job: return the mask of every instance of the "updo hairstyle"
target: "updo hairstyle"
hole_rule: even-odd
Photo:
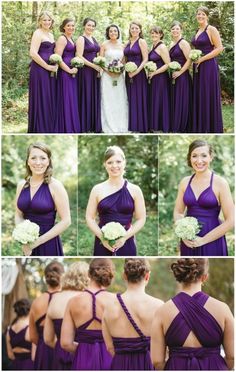
[[[177,262],[171,264],[171,269],[175,277],[176,281],[187,284],[194,283],[198,281],[202,276],[203,275],[208,273],[209,262],[207,258],[182,258],[177,260]]]
[[[85,27],[87,23],[91,21],[92,22],[95,24],[95,28],[97,24],[95,20],[89,17],[88,17],[84,19],[83,22],[83,27]]]
[[[61,277],[64,272],[64,268],[62,264],[56,261],[54,261],[49,264],[46,267],[44,272],[46,283],[53,288],[54,288],[60,285]]]
[[[104,154],[104,162],[105,162],[111,157],[115,155],[120,154],[125,161],[125,156],[123,150],[118,146],[108,146]]]
[[[112,27],[116,28],[118,32],[117,40],[118,39],[120,38],[120,31],[118,26],[114,24],[110,24],[112,25],[109,25],[106,29],[105,35],[107,40],[110,40],[109,32]]]
[[[103,258],[95,258],[90,262],[89,269],[89,277],[101,286],[108,287],[111,283],[114,276],[114,267],[113,263],[111,259]]]
[[[72,264],[71,264],[67,271],[63,274],[61,280],[62,290],[76,290],[81,291],[85,289],[88,285],[89,281],[88,273],[89,265],[85,262],[76,262]]]
[[[200,11],[204,13],[208,16],[209,16],[209,11],[208,7],[204,6],[199,6],[196,11],[196,14]]]
[[[28,315],[30,310],[31,304],[29,300],[24,298],[19,300],[14,303],[13,307],[16,314],[16,318],[13,320],[12,325],[17,322],[18,319],[20,318]]]
[[[143,280],[148,272],[150,272],[150,265],[148,261],[146,259],[142,258],[126,258],[125,261],[124,268],[124,272],[127,278],[128,282],[135,283],[137,283]]]
[[[70,22],[74,22],[76,21],[72,18],[68,18],[64,19],[62,23],[59,27],[60,32],[64,33],[65,32],[64,28],[66,25],[67,24]]]
[[[207,146],[209,151],[209,153],[212,157],[213,155],[213,150],[212,145],[205,141],[206,140],[202,140],[196,139],[198,140],[194,140],[189,146],[188,152],[187,155],[187,163],[189,167],[192,167],[191,162],[191,155],[194,150],[199,147]]]

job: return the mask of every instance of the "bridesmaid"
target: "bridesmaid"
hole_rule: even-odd
[[[151,84],[149,84],[149,95],[148,99],[149,107],[149,127],[152,132],[161,131],[165,132],[165,133],[170,131],[170,118],[169,95],[170,95],[169,82],[167,70],[170,62],[170,58],[168,50],[166,46],[162,41],[164,34],[161,27],[155,26],[151,28],[150,33],[153,44],[152,50],[150,51],[148,59],[156,64],[157,68],[155,72],[149,74],[148,76],[151,81]]]
[[[143,38],[142,29],[142,25],[138,22],[134,21],[130,23],[129,32],[130,40],[126,46],[124,50],[124,54],[126,58],[126,62],[133,62],[139,67],[136,71],[132,73],[126,73],[126,84],[129,106],[129,131],[136,132],[144,133],[148,131],[147,99],[147,82],[145,72],[143,68],[148,60],[148,49],[146,41]]]
[[[186,206],[187,210],[186,215],[197,218],[201,225],[201,230],[196,239],[192,240],[185,240],[180,242],[180,251],[182,256],[228,256],[226,240],[224,234],[234,227],[234,206],[230,190],[227,181],[222,177],[215,174],[210,168],[211,163],[213,159],[213,150],[210,144],[202,140],[195,140],[189,145],[189,149],[187,157],[188,165],[193,169],[194,173],[192,176],[188,176],[182,179],[180,183],[174,211],[174,221],[184,217]],[[219,215],[221,208],[224,216],[223,224],[219,219]]]
[[[175,81],[175,84],[171,84],[171,131],[177,133],[192,132],[191,124],[192,104],[192,83],[191,78],[189,73],[190,61],[188,58],[190,51],[190,46],[187,41],[183,39],[182,34],[182,26],[180,22],[174,21],[171,26],[171,32],[172,42],[169,50],[171,61],[177,61],[181,66],[181,70],[173,73],[172,77]]]
[[[61,241],[59,236],[64,230],[68,228],[71,222],[70,214],[69,201],[67,193],[62,183],[52,177],[52,168],[51,152],[48,146],[43,143],[35,143],[30,145],[27,151],[26,168],[26,173],[25,180],[21,180],[17,186],[16,201],[15,224],[20,223],[27,219],[39,225],[40,229],[39,237],[34,243],[22,245],[22,249],[25,255],[38,256],[63,256],[63,251]],[[61,220],[55,224],[56,211]]]
[[[105,306],[114,299],[114,295],[105,290],[110,285],[114,274],[114,268],[112,260],[105,258],[95,258],[90,262],[89,269],[89,274],[90,282],[88,288],[81,294],[70,300],[67,306],[62,325],[61,340],[61,344],[62,348],[70,352],[74,353],[74,357],[72,365],[72,370],[110,370],[111,358],[110,354],[107,352],[103,338],[101,322]]]
[[[11,325],[8,329],[6,336],[7,350],[8,358],[12,360],[12,369],[25,371],[26,370],[33,370],[34,365],[32,359],[32,348],[35,346],[30,342],[29,333],[29,320],[30,302],[26,299],[22,299],[15,302],[13,307],[16,314],[17,315]]]
[[[47,291],[43,293],[37,298],[33,301],[30,312],[30,320],[29,327],[30,339],[33,343],[37,345],[34,364],[34,370],[52,370],[53,366],[54,350],[45,344],[43,338],[43,333],[45,320],[48,307],[51,300],[55,293],[59,292],[61,288],[60,283],[61,276],[64,271],[64,269],[61,263],[54,261],[46,266],[44,273],[45,279],[47,286]]]
[[[233,369],[234,346],[234,338],[233,334],[234,320],[231,312],[228,306],[223,302],[211,297],[202,291],[201,287],[208,278],[208,260],[203,258],[182,258],[170,266],[175,278],[180,284],[180,292],[174,297],[158,309],[155,315],[152,326],[151,343],[151,355],[154,366],[156,370],[205,370],[229,370]],[[223,358],[219,352],[222,345],[224,349],[225,357]],[[169,353],[167,362],[165,362],[166,350],[167,346],[169,349]]]
[[[64,315],[67,304],[71,298],[81,293],[89,283],[88,273],[89,265],[85,262],[74,262],[68,269],[66,273],[62,276],[61,283],[62,290],[54,295],[48,307],[47,314],[45,322],[44,331],[44,342],[50,347],[54,348],[54,355],[53,370],[72,370],[72,363],[73,355],[68,352],[63,350],[60,345],[60,340],[61,328]]]
[[[55,133],[80,133],[80,122],[78,108],[77,83],[77,79],[75,79],[75,75],[78,71],[77,67],[71,68],[70,62],[75,56],[76,47],[72,38],[75,28],[74,20],[70,18],[65,18],[60,26],[60,30],[62,34],[59,38],[56,43],[55,53],[56,53],[62,56],[62,62],[59,69],[57,79],[57,108]]]
[[[204,6],[200,6],[197,10],[196,16],[199,28],[192,40],[192,44],[196,49],[200,49],[203,54],[194,66],[193,81],[194,90],[193,91],[193,132],[210,133],[219,133],[223,132],[223,124],[221,108],[221,95],[219,73],[219,68],[216,59],[216,57],[224,50],[218,30],[214,27],[208,24],[208,20],[209,12],[208,8]],[[196,72],[196,66],[198,66],[198,72]]]
[[[103,334],[107,349],[113,357],[111,366],[111,370],[154,370],[150,357],[150,343],[151,325],[155,312],[164,302],[145,293],[145,288],[148,283],[150,276],[150,267],[148,261],[142,258],[126,258],[124,266],[124,278],[127,283],[127,289],[122,295],[117,293],[117,299],[106,306],[103,318]]]
[[[124,174],[126,163],[125,156],[121,148],[117,146],[112,146],[107,148],[104,157],[104,166],[108,174],[108,180],[94,186],[90,194],[86,212],[86,220],[89,228],[95,235],[94,256],[107,256],[111,255],[124,256],[136,256],[136,245],[134,239],[134,235],[144,226],[146,218],[145,204],[142,192],[140,188],[124,179]],[[128,234],[116,241],[115,245],[110,246],[108,242],[102,240],[102,234],[101,227],[110,222],[120,222],[125,228]],[[134,214],[136,222],[132,226],[132,220]],[[97,212],[99,215],[99,225],[96,221]]]
[[[100,50],[100,46],[92,35],[96,26],[96,21],[90,18],[85,18],[83,22],[84,30],[83,36],[79,37],[76,43],[76,52],[77,56],[83,59],[85,64],[83,68],[78,71],[78,89],[79,109],[81,128],[81,132],[92,132],[101,133],[101,108],[100,85],[100,76],[101,68],[93,63],[93,59],[97,56]]]
[[[51,65],[49,63],[49,58],[54,52],[55,44],[53,34],[50,32],[52,28],[54,21],[51,14],[47,10],[40,13],[38,20],[38,28],[34,33],[31,41],[30,52],[30,56],[32,60],[30,68],[29,89],[29,100],[28,123],[28,133],[54,133],[54,126],[56,110],[56,78],[50,76],[50,72],[57,72],[57,66]]]

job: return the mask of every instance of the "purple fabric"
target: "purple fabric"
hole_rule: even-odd
[[[72,365],[72,370],[110,370],[111,360],[111,356],[106,349],[106,347],[103,338],[101,329],[96,330],[86,329],[94,320],[96,320],[101,323],[101,319],[98,318],[96,314],[96,295],[105,290],[100,290],[94,294],[88,290],[84,290],[91,294],[92,300],[92,318],[87,321],[76,329],[75,340],[79,344],[75,353]]]
[[[50,72],[45,69],[36,63],[37,62],[32,61],[30,67],[29,90],[29,100],[28,123],[28,133],[54,133],[54,128],[56,109],[56,77],[51,77]],[[55,44],[48,41],[45,41],[41,43],[38,53],[43,60],[47,63],[49,63],[49,58],[54,52]]]
[[[175,84],[171,84],[171,131],[177,133],[192,132],[191,124],[192,106],[192,83],[190,75],[188,70],[187,70],[175,80]],[[182,67],[186,61],[184,54],[179,45],[181,38],[170,50],[170,55],[171,61],[177,61]]]
[[[146,133],[148,130],[147,100],[147,81],[144,69],[142,69],[139,74],[138,74],[132,78],[133,82],[131,83],[128,75],[126,72],[126,83],[127,93],[129,105],[129,124],[128,129],[133,132]],[[139,44],[139,40],[137,40],[131,48],[130,43],[126,46],[124,50],[124,54],[128,62],[133,62],[139,67],[142,62],[142,53]]]
[[[201,63],[198,68],[198,72],[196,74],[196,65],[194,65],[193,84],[193,132],[202,133],[223,133],[223,124],[221,108],[221,94],[219,72],[218,64],[216,58],[212,58]],[[196,49],[200,49],[204,55],[210,53],[214,48],[210,41],[206,28],[197,38],[193,37],[192,44]]]
[[[149,129],[152,131],[161,131],[165,133],[170,132],[170,109],[169,105],[170,93],[170,84],[167,71],[156,75],[151,79],[151,84],[148,84],[149,122]],[[153,48],[149,54],[149,60],[155,63],[158,69],[162,67],[165,64],[161,57],[155,50],[156,48],[161,42]]]
[[[204,307],[204,305],[208,299],[208,295],[202,292],[197,292],[191,297],[186,293],[182,292],[175,296],[172,300],[178,309],[179,312],[170,325],[165,336],[166,344],[169,348],[169,358],[165,366],[165,370],[228,370],[228,369],[224,360],[220,354],[220,347],[223,341],[223,332],[220,326],[216,320]],[[183,347],[183,345],[188,336],[191,331],[192,331],[202,346],[197,348],[191,347]]]
[[[150,353],[150,337],[145,336],[132,317],[127,308],[120,294],[117,294],[117,298],[128,319],[139,336],[140,337],[132,338],[112,337],[115,351],[115,355],[112,360],[111,370],[155,370],[151,362]]]
[[[78,108],[78,102],[77,81],[76,74],[75,77],[63,70],[59,68],[57,78],[57,107],[55,133],[80,133],[81,129]],[[71,68],[70,63],[71,59],[75,57],[75,53],[76,47],[67,38],[67,43],[65,48],[63,52],[62,58],[65,64]]]
[[[33,370],[33,362],[31,358],[31,350],[32,344],[28,341],[25,340],[25,335],[28,328],[28,326],[25,327],[18,332],[16,332],[11,328],[9,328],[10,344],[13,349],[17,347],[23,348],[30,351],[27,352],[17,353],[14,352],[15,360],[12,361],[12,369],[15,370]]]
[[[18,199],[17,204],[18,208],[22,211],[24,219],[28,219],[33,222],[39,225],[40,229],[40,235],[42,235],[51,229],[54,225],[56,216],[55,205],[51,194],[49,188],[48,184],[44,183],[43,182],[31,200],[30,193],[30,187],[23,187]],[[33,250],[31,256],[63,256],[62,244],[59,236],[54,238],[39,246]]]
[[[197,199],[194,194],[191,186],[191,182],[195,174],[191,177],[184,194],[183,198],[184,202],[187,207],[187,216],[196,217],[201,226],[201,230],[197,235],[201,237],[205,235],[216,227],[220,225],[219,215],[221,208],[218,204],[218,202],[212,188],[213,177],[213,173],[212,173],[209,187],[204,190]],[[181,256],[228,256],[227,247],[225,236],[220,238],[202,246],[193,249],[189,248],[181,241],[180,246]]]
[[[122,188],[116,192],[102,199],[98,204],[99,223],[99,227],[103,226],[109,222],[118,222],[125,227],[127,231],[130,227],[134,211],[134,201],[127,187],[127,181],[126,179]],[[132,237],[126,241],[123,247],[120,248],[116,253],[117,256],[136,256],[136,247],[134,237]],[[111,256],[112,252],[108,251],[102,244],[100,240],[96,236],[94,247],[94,256]]]
[[[71,370],[72,368],[72,363],[73,355],[69,352],[66,351],[62,349],[60,344],[61,328],[63,319],[53,319],[54,328],[57,338],[56,347],[55,345],[54,353],[53,370]]]
[[[85,65],[79,70],[78,74],[78,91],[79,109],[81,128],[81,132],[93,132],[100,133],[102,129],[101,126],[101,108],[100,85],[100,79],[98,76],[98,72],[94,69]],[[93,37],[93,42],[92,42],[84,36],[84,50],[83,57],[89,61],[92,62],[97,55],[100,50],[99,44],[97,42]]]

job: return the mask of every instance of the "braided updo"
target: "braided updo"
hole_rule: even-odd
[[[54,261],[52,262],[46,266],[44,273],[46,281],[46,283],[52,287],[53,288],[57,287],[60,283],[61,277],[64,271],[64,268],[62,264],[56,261]]]
[[[127,278],[128,282],[135,283],[137,283],[141,281],[150,270],[150,266],[148,261],[146,259],[142,258],[126,258],[125,261],[124,268],[124,272]]]
[[[112,280],[114,276],[114,267],[113,263],[111,259],[103,258],[95,258],[90,262],[89,269],[89,275],[91,279],[101,286],[108,287],[111,283]]]
[[[171,265],[171,269],[177,281],[181,283],[193,283],[198,281],[202,276],[202,275],[207,274],[208,270],[209,262],[207,258],[181,258]]]

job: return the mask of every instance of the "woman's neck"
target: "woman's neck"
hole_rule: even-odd
[[[193,295],[198,292],[202,290],[202,283],[203,282],[199,281],[195,283],[191,283],[186,285],[187,284],[183,284],[182,283],[181,288],[182,286],[181,291],[186,293],[190,295]]]
[[[208,169],[202,172],[196,172],[195,170],[195,179],[199,179],[200,180],[205,178],[209,176],[211,176],[212,172],[210,169]]]
[[[44,175],[32,175],[30,178],[30,185],[33,186],[37,185],[43,182],[44,180]]]
[[[204,31],[208,24],[207,22],[202,22],[204,23],[199,24],[199,30]]]
[[[177,43],[182,37],[182,35],[181,35],[177,37],[174,37],[172,38],[174,43]]]
[[[135,37],[131,37],[130,40],[132,42],[136,42],[140,37],[141,36],[137,36]]]
[[[91,279],[90,282],[90,283],[87,288],[89,290],[94,293],[94,292],[98,292],[97,291],[106,289],[107,288],[99,284],[95,281]]]
[[[84,37],[85,35],[88,39],[92,39],[92,35],[93,34],[84,32]]]
[[[68,33],[64,32],[64,34],[66,37],[66,38],[71,40],[72,38],[72,33]]]
[[[142,281],[138,283],[132,283],[128,282],[127,286],[127,290],[125,292],[126,294],[131,296],[140,295],[145,293],[145,288],[146,286],[144,281]]]
[[[48,286],[48,291],[49,293],[53,293],[59,291],[61,291],[61,286],[59,285],[56,287],[54,287]]]
[[[122,186],[124,184],[124,180],[123,176],[118,176],[120,177],[109,177],[108,182],[111,186]]]

